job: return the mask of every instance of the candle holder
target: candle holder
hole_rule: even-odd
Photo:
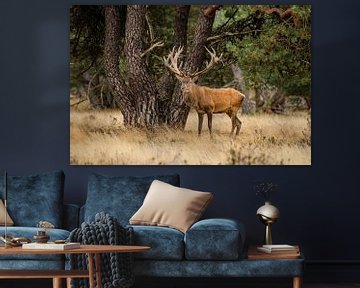
[[[34,241],[37,243],[46,243],[48,242],[50,238],[46,233],[46,231],[38,231],[36,235],[33,236]]]

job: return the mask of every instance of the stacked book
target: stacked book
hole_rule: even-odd
[[[248,252],[248,259],[258,260],[275,259],[295,259],[300,257],[300,253],[299,246],[294,246],[282,244],[280,245],[270,245],[254,246],[250,246]]]
[[[299,248],[298,246],[294,246],[282,244],[278,245],[266,245],[258,246],[257,249],[260,252],[262,252],[270,254],[295,254],[293,255],[299,254]]]

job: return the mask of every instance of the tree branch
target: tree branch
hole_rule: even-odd
[[[82,99],[77,102],[70,105],[72,107],[78,105],[83,102],[89,99],[85,98],[83,99]]]
[[[151,24],[150,17],[149,19],[148,10],[145,15],[145,17],[148,27],[149,31],[150,41],[151,43],[154,42],[155,38],[154,40],[154,33],[153,28]]]
[[[265,10],[265,13],[269,15],[271,14],[275,14],[276,15],[280,18],[284,20],[290,19],[292,16],[294,25],[297,27],[300,25],[300,20],[299,15],[290,8],[289,8],[285,10],[278,8],[270,8]]]
[[[157,47],[161,47],[165,44],[164,43],[163,41],[159,41],[151,45],[148,49],[143,52],[140,56],[142,58],[149,52],[153,50],[153,49]]]
[[[220,31],[226,26],[227,26],[227,25],[235,16],[239,9],[240,8],[237,8],[224,24],[220,26],[217,30]]]
[[[204,11],[204,16],[208,18],[211,18],[215,16],[216,11],[222,7],[224,5],[209,5]]]
[[[239,36],[240,35],[244,35],[256,32],[262,32],[265,30],[256,29],[254,30],[238,32],[225,32],[219,35],[212,36],[207,38],[207,42],[209,43],[210,41],[210,46],[214,45],[216,43],[220,42],[226,38],[231,37]]]

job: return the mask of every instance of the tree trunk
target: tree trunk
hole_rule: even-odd
[[[177,11],[175,18],[174,25],[174,45],[176,48],[182,46],[184,47],[184,53],[186,53],[187,45],[187,29],[188,19],[191,5],[182,5],[176,7],[176,11]]]
[[[128,88],[134,96],[136,117],[135,122],[131,125],[142,128],[152,128],[159,124],[157,109],[157,91],[154,79],[151,78],[147,68],[145,60],[140,56],[145,50],[144,40],[146,37],[146,6],[142,5],[132,5],[128,6],[125,30],[126,39],[125,42],[125,48],[126,60],[128,71],[128,82],[131,83]]]
[[[215,18],[216,10],[221,7],[217,5],[211,5],[209,6],[202,6],[197,22],[196,27],[194,32],[193,43],[187,53],[187,58],[185,63],[184,70],[188,72],[194,72],[199,69],[200,69],[204,61],[205,55],[205,47],[207,40],[207,38],[211,35],[213,23]],[[171,127],[184,129],[185,127],[187,118],[190,110],[189,106],[184,103],[182,94],[179,87],[176,87],[170,107],[170,112],[168,116],[168,122]]]
[[[160,78],[158,87],[159,95],[159,104],[160,122],[164,124],[168,124],[168,115],[170,115],[170,110],[172,98],[177,81],[175,77],[166,69],[163,76]],[[176,6],[176,13],[174,21],[174,32],[173,45],[175,48],[180,47],[184,47],[184,53],[187,48],[187,28],[188,20],[190,9],[190,5],[183,5],[181,6]]]
[[[118,8],[114,6],[105,6],[105,32],[104,55],[104,67],[107,80],[111,88],[117,104],[123,116],[125,126],[131,126],[135,121],[135,107],[133,99],[127,90],[124,80],[121,77],[119,70],[119,55],[120,57],[119,43],[120,39],[119,12]]]
[[[105,29],[104,62],[106,77],[119,107],[124,118],[124,124],[127,126],[151,129],[162,123],[174,128],[184,129],[190,108],[184,102],[179,87],[173,79],[169,76],[163,78],[164,83],[159,90],[148,71],[145,60],[140,56],[145,50],[145,42],[147,29],[146,20],[146,6],[136,5],[129,5],[127,9],[125,29],[125,53],[127,69],[127,85],[119,72],[120,42],[120,22],[119,9],[114,6],[105,6]],[[205,44],[211,33],[216,11],[221,7],[217,5],[201,6],[192,44],[188,50],[184,69],[189,72],[193,72],[201,68],[205,55]],[[190,6],[179,6],[174,24],[174,46],[187,46],[187,23]]]

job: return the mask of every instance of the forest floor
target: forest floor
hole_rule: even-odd
[[[128,131],[122,124],[122,114],[117,110],[92,110],[85,105],[70,108],[70,164],[75,165],[311,165],[311,115],[307,112],[299,112],[281,115],[271,114],[238,115],[243,124],[239,136],[235,138],[230,138],[231,122],[228,116],[224,114],[217,114],[213,116],[213,137],[211,140],[207,127],[207,120],[205,115],[202,135],[198,138],[197,131],[197,114],[191,111],[184,131],[175,131],[164,129],[152,133],[133,129]]]

